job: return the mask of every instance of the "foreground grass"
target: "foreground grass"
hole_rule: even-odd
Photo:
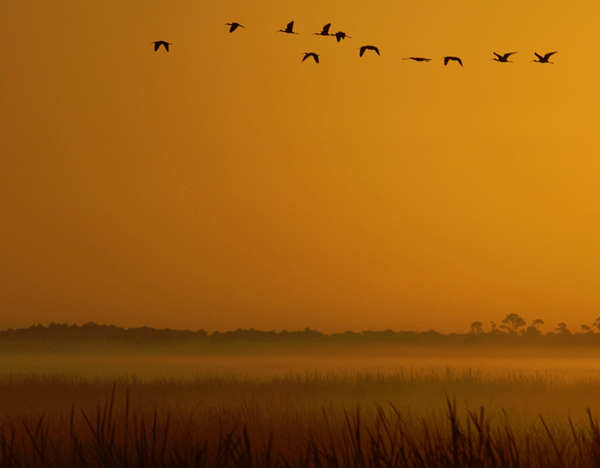
[[[129,377],[110,381],[70,377],[17,374],[0,376],[0,466],[5,467],[378,467],[517,467],[600,466],[600,433],[597,414],[585,406],[600,407],[600,378],[570,379],[534,374],[510,374],[490,376],[478,372],[449,372],[433,374],[308,374],[258,379],[216,376],[205,376],[192,379],[140,379]]]

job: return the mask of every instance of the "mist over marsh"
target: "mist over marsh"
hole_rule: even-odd
[[[401,466],[595,466],[600,450],[600,347],[595,345],[595,334],[529,336],[514,334],[486,334],[442,335],[431,332],[370,332],[324,335],[308,329],[288,335],[250,330],[208,335],[197,332],[144,329],[126,330],[94,324],[82,327],[51,326],[1,333],[0,354],[0,466],[137,466],[141,464],[164,466],[282,467]]]

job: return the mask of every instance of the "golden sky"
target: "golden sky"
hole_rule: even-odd
[[[60,0],[0,3],[0,328],[59,322],[222,330],[251,327],[270,330],[315,328],[325,332],[372,329],[466,331],[471,321],[498,321],[514,311],[529,321],[542,317],[549,330],[564,320],[574,332],[600,315],[600,95],[599,86],[600,3],[596,0],[569,2],[494,0],[334,1]],[[328,23],[353,37],[337,44],[335,38],[312,35]],[[554,65],[533,63],[534,53],[553,52]],[[495,63],[492,52],[515,52],[512,63]],[[380,57],[369,51],[359,59],[358,48],[369,43],[380,48]],[[293,19],[298,36],[276,33]],[[156,40],[172,42],[170,52],[152,50]],[[305,52],[320,53],[320,64],[301,60]],[[464,65],[442,63],[444,55],[461,56]],[[234,21],[246,26],[230,34],[225,23]],[[408,56],[430,57],[430,64],[400,59]]]

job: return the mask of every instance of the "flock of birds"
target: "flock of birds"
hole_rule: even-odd
[[[322,31],[312,34],[322,36],[334,36],[338,42],[347,38],[352,38],[342,31],[338,31],[335,33],[330,33],[331,23],[328,23],[323,26]],[[535,52],[536,59],[531,62],[555,64],[549,60],[558,51],[554,51],[541,55]],[[518,52],[512,52],[501,54],[494,52],[495,57],[491,59],[502,63],[513,63],[509,58]],[[359,57],[362,57],[366,51],[373,51],[380,57],[380,52],[378,47],[371,45],[364,45],[359,48]],[[154,45],[154,51],[158,51],[162,45],[168,53],[171,43],[162,40],[152,42]],[[294,26],[294,20],[287,24],[286,28],[275,31],[289,34],[299,34],[293,30]],[[445,56],[443,58],[445,67],[451,61],[455,61],[463,66],[462,58],[455,56]],[[312,58],[318,65],[320,55],[314,52],[305,52],[302,61]],[[419,62],[429,62],[433,59],[417,56],[403,57],[402,60],[411,60]],[[229,28],[231,34],[239,28],[244,28],[243,25],[237,22],[225,23]]]

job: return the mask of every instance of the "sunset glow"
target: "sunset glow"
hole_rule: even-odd
[[[53,321],[215,330],[250,328],[269,330],[314,328],[326,333],[348,330],[410,330],[465,331],[475,319],[485,324],[517,312],[528,322],[541,317],[551,330],[562,320],[574,328],[594,322],[600,311],[600,95],[597,82],[600,4],[596,1],[561,2],[475,1],[313,1],[71,1],[2,3],[0,36],[0,329]],[[351,37],[340,41],[314,34],[331,21],[331,32],[344,31]],[[536,55],[554,51],[553,64],[532,63]],[[493,62],[494,55],[515,51],[510,63]],[[444,67],[442,56],[460,56],[464,66],[452,61]],[[293,20],[295,35],[276,32]],[[369,50],[359,58],[360,46],[375,45],[382,55]],[[432,58],[431,63],[401,59],[412,55]],[[154,48],[153,41],[170,42],[169,51]],[[319,55],[319,63],[302,58],[311,51]],[[245,26],[230,33],[231,21]]]

